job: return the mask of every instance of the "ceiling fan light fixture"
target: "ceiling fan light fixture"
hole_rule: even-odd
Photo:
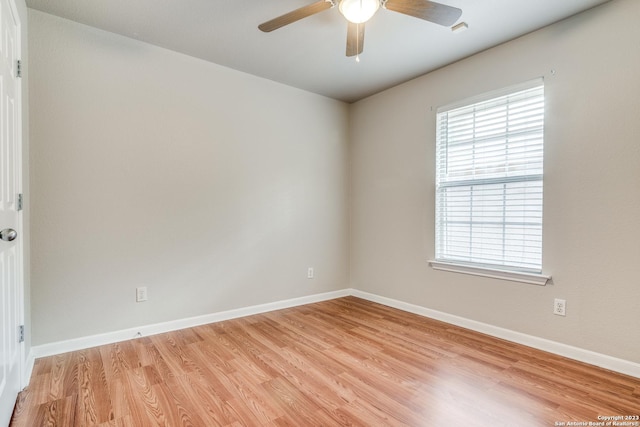
[[[380,4],[379,0],[341,0],[339,6],[339,10],[346,19],[351,22],[357,24],[363,23],[369,20],[376,12],[379,8]]]

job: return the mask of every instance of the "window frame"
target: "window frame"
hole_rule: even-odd
[[[506,258],[502,258],[502,264],[481,263],[462,261],[444,257],[438,257],[429,261],[431,267],[437,270],[461,273],[539,285],[545,285],[552,277],[542,274],[542,260],[540,260],[540,270],[506,265]],[[541,77],[540,78],[468,98],[437,108],[435,117],[437,130],[436,141],[436,166],[435,171],[437,184],[439,180],[439,172],[441,167],[439,163],[439,147],[440,129],[439,116],[444,113],[458,109],[472,106],[486,102],[490,102],[499,98],[542,86],[544,92],[544,81]],[[532,181],[539,181],[541,186],[541,195],[543,190],[543,175],[541,170],[539,174],[529,174],[516,177],[503,176],[494,179],[490,178],[482,178],[461,179],[456,183],[441,183],[441,188],[452,188],[457,185],[462,187],[463,183],[472,184],[476,183],[489,184],[493,182],[503,184],[510,182],[522,183]],[[440,231],[438,227],[439,191],[436,183],[435,200],[435,239],[434,243],[435,253],[438,254],[438,241]],[[506,224],[506,220],[503,216],[502,224]],[[540,246],[540,257],[542,257],[542,246]],[[502,242],[507,238],[504,234]],[[541,201],[541,216],[543,204]],[[539,236],[542,238],[542,229]],[[507,206],[506,202],[502,202]]]

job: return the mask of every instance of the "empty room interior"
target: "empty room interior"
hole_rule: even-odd
[[[190,1],[2,0],[3,59],[3,168],[2,241],[3,320],[0,425],[23,426],[269,425],[564,426],[573,425],[640,426],[640,2],[636,0],[439,0],[321,0],[194,0]],[[360,23],[349,12],[372,3],[372,18]]]

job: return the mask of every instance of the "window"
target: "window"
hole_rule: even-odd
[[[544,88],[542,80],[537,81],[438,109],[437,116],[436,189],[436,262],[466,265],[479,268],[512,271],[535,275],[542,272],[543,152],[544,108]]]

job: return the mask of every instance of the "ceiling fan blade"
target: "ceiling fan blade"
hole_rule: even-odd
[[[386,9],[390,10],[421,19],[437,24],[445,26],[450,26],[454,24],[462,14],[462,10],[451,6],[445,5],[427,0],[388,0],[385,4]]]
[[[307,17],[331,8],[333,7],[333,3],[325,0],[320,0],[316,2],[300,8],[261,24],[257,27],[264,32],[270,32],[277,29]]]
[[[351,22],[348,22],[347,39],[346,52],[346,56],[350,57],[355,56],[362,53],[363,49],[364,39],[364,35],[365,23],[355,24]]]

